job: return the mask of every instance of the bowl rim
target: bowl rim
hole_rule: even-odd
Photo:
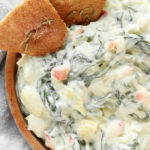
[[[25,120],[24,116],[21,111],[20,109],[18,100],[16,94],[16,77],[17,67],[16,63],[19,56],[19,54],[18,53],[14,53],[8,52],[6,57],[5,70],[5,84],[7,99],[10,110],[16,124],[19,130],[27,142],[33,150],[45,150],[49,149],[45,147],[43,143],[43,142],[40,141],[31,131],[27,130],[27,124]]]

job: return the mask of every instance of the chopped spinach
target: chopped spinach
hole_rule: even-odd
[[[92,61],[85,56],[85,55],[77,53],[77,54],[75,53],[70,59],[71,68],[70,72],[68,76],[68,80],[72,80],[78,77],[81,72],[82,72],[89,67],[92,62]]]
[[[123,25],[123,13],[121,13],[119,14],[118,15],[116,19],[117,21],[117,25],[118,23],[122,29]]]
[[[136,43],[136,46],[140,48],[142,51],[143,49],[143,52],[149,55],[150,55],[150,42],[147,41],[143,39],[142,39]]]
[[[90,86],[91,83],[94,79],[102,77],[103,75],[107,73],[110,68],[109,64],[107,63],[102,63],[104,64],[100,63],[101,65],[100,64],[100,69],[96,72],[94,74],[86,76],[88,75],[84,75],[87,73],[85,72],[84,71],[81,75],[81,79],[82,78],[86,87]]]
[[[51,82],[51,70],[57,63],[56,64],[56,59],[55,57],[51,57],[51,61],[50,59],[43,59],[43,65],[45,68],[45,74],[41,76],[37,83],[37,88],[41,97],[41,99],[43,103],[46,107],[47,109],[52,111],[53,112],[57,111],[56,110],[56,107],[55,102],[59,100],[59,96],[56,92]],[[47,64],[45,67],[44,64]]]
[[[127,49],[133,48],[133,47],[137,48],[143,52],[148,55],[150,55],[150,42],[145,40],[143,36],[132,34],[130,35],[125,35],[125,37],[124,37],[127,43]]]
[[[150,116],[147,112],[143,112],[144,114],[144,116],[142,117],[135,113],[129,114],[129,116],[130,116],[134,119],[140,121],[145,121],[149,120]]]
[[[150,64],[149,66],[146,62],[145,64],[145,61],[141,60],[143,61],[137,60],[134,62],[134,65],[138,67],[144,72],[147,74],[149,74],[150,72]]]
[[[131,144],[129,144],[129,145],[131,149],[132,150],[138,150],[139,146],[139,143],[137,138],[133,140]]]
[[[48,75],[48,73],[46,74],[40,78],[40,80],[38,82],[38,86],[37,88],[39,92],[44,105],[53,112],[57,111],[56,110],[55,102],[58,100],[59,100],[59,96],[58,95],[54,89],[51,83],[50,78],[51,78],[50,76],[50,72]]]

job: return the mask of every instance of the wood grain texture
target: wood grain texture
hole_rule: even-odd
[[[27,130],[27,124],[24,118],[24,116],[21,111],[19,105],[16,94],[16,87],[15,89],[16,83],[16,75],[17,67],[16,63],[18,56],[18,54],[16,53],[10,53],[10,51],[7,55],[5,69],[5,84],[7,97],[9,106],[13,117],[17,126],[24,137],[33,150],[48,150],[40,140],[31,132]]]

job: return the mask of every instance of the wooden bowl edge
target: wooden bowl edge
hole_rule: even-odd
[[[27,125],[22,114],[21,110],[20,110],[16,94],[16,89],[15,85],[16,77],[16,72],[17,68],[16,67],[16,63],[18,55],[17,53],[12,53],[8,52],[7,54],[5,68],[5,83],[6,93],[8,101],[8,103],[11,113],[18,128],[23,136],[31,147],[32,149],[37,150],[45,150],[47,149],[31,132],[27,130]]]

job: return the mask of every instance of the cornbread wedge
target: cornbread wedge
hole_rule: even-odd
[[[11,52],[15,52],[24,53],[28,55],[35,56],[41,56],[46,54],[47,53],[52,53],[56,51],[60,48],[62,47],[65,37],[67,30],[66,26],[62,19],[60,17],[55,9],[48,0],[25,0],[9,13],[0,23],[0,49],[2,49]]]
[[[104,6],[105,0],[50,0],[50,1],[58,12],[61,17],[66,23],[69,26],[73,24],[87,24],[91,22],[92,21],[97,20],[100,15],[101,11]]]

